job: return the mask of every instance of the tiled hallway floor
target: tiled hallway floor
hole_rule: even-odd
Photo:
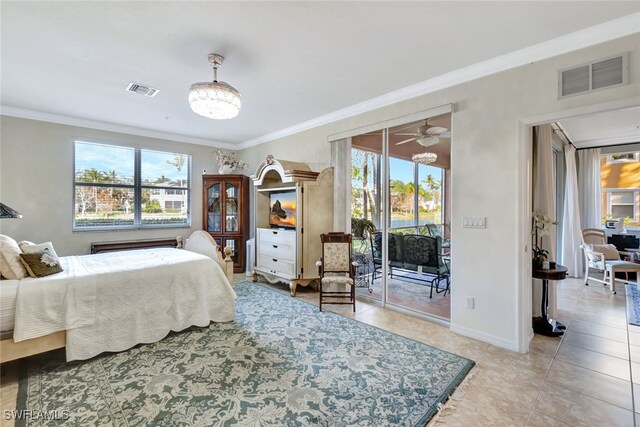
[[[635,426],[640,427],[640,328],[626,325],[624,286],[619,285],[617,295],[611,295],[610,291],[597,283],[585,288],[579,280],[568,279],[558,284],[559,319],[567,325],[568,330],[563,339],[534,336],[529,354],[522,355],[452,333],[444,327],[360,301],[354,316],[349,306],[327,306],[328,309],[361,321],[475,360],[477,365],[463,395],[458,392],[453,396],[457,406],[439,420],[445,426]],[[17,373],[20,362],[2,365],[1,410],[16,408]],[[298,298],[316,304],[318,294],[310,288],[298,288]],[[288,288],[283,285],[267,285],[288,294]],[[247,280],[244,276],[237,275],[236,280]]]

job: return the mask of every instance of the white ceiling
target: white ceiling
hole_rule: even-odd
[[[585,148],[589,147],[617,145],[640,142],[640,107],[638,107],[595,114],[560,120],[559,122],[571,142],[578,148]]]
[[[479,62],[493,58],[640,11],[640,2],[202,2],[1,2],[1,103],[4,111],[37,112],[162,132],[211,143],[245,144],[263,136]],[[227,57],[218,76],[241,91],[244,105],[238,118],[226,121],[215,121],[198,116],[190,110],[186,97],[190,84],[213,79],[207,55],[213,51]],[[130,81],[161,89],[154,99],[123,91]]]

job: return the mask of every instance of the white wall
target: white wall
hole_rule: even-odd
[[[218,169],[210,147],[136,136],[11,117],[1,116],[0,121],[0,201],[22,213],[23,219],[1,219],[0,232],[19,240],[29,240],[37,242],[52,241],[59,255],[84,254],[90,251],[90,242],[185,236],[202,227],[202,170],[207,169],[210,173]],[[73,198],[73,142],[77,139],[107,143],[126,144],[132,146],[184,153],[192,155],[192,228],[177,228],[106,232],[72,232]]]
[[[376,110],[243,150],[239,156],[254,168],[269,154],[281,159],[306,162],[316,171],[330,165],[331,154],[327,136],[450,103],[456,104],[452,120],[452,263],[453,267],[451,329],[512,349],[517,349],[517,308],[519,291],[526,292],[532,283],[521,283],[517,263],[520,249],[516,243],[520,230],[518,223],[518,185],[519,173],[518,140],[519,120],[628,97],[640,95],[640,34],[631,36],[504,72]],[[624,52],[631,51],[630,60],[629,85],[558,100],[557,95],[557,70]],[[487,229],[462,229],[460,219],[464,216],[483,216],[487,218]],[[476,310],[464,309],[464,296],[475,296]],[[388,77],[394,78],[391,69]]]

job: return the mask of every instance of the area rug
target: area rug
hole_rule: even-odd
[[[640,292],[636,284],[625,284],[627,312],[628,323],[632,325],[640,326]]]
[[[32,414],[53,414],[59,421],[73,425],[233,426],[423,426],[432,417],[474,366],[473,361],[330,312],[319,312],[316,306],[245,281],[234,286],[238,295],[236,322],[212,324],[207,328],[196,328],[170,335],[158,343],[138,346],[122,353],[102,355],[87,361],[66,363],[62,360],[37,359],[29,361],[28,370],[20,384],[18,409],[30,410]],[[38,420],[27,425],[41,425],[43,420]]]

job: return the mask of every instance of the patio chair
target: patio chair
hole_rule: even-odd
[[[354,263],[351,254],[352,235],[338,232],[332,232],[330,233],[321,235],[322,249],[322,257],[320,261],[316,262],[319,270],[320,281],[319,288],[319,310],[322,311],[323,304],[352,304],[354,313],[356,308],[355,301],[355,267],[357,263]],[[348,291],[337,290],[325,291],[325,286],[332,286],[336,286],[339,288],[347,287]],[[347,301],[340,301],[343,299],[347,299]]]
[[[604,230],[588,228],[582,230],[582,248],[584,252],[585,264],[585,273],[584,284],[588,286],[588,281],[592,280],[609,286],[613,294],[616,294],[615,285],[616,280],[626,283],[631,283],[628,279],[628,273],[632,272],[636,273],[636,281],[638,281],[640,276],[640,264],[633,263],[625,260],[621,260],[620,255],[632,257],[632,254],[628,252],[618,251],[614,245],[607,244]],[[626,280],[616,278],[616,273],[625,273]],[[602,277],[590,276],[592,269],[598,271],[598,275],[602,275]]]

